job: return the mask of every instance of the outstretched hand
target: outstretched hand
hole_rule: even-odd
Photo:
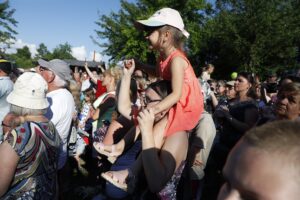
[[[154,121],[155,117],[153,109],[149,108],[150,109],[145,109],[140,112],[138,117],[137,118],[142,135],[147,135],[151,134],[152,136]]]

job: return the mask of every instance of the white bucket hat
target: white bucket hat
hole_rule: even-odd
[[[169,25],[174,27],[180,30],[187,39],[189,37],[189,33],[184,29],[184,24],[179,12],[176,10],[169,8],[162,8],[154,13],[153,15],[146,20],[137,20],[137,23],[146,26],[152,27],[156,27],[165,25]]]
[[[36,73],[30,72],[26,72],[19,76],[14,85],[13,90],[8,96],[7,98],[7,102],[14,105],[25,108],[34,109],[43,109],[48,108],[49,104],[47,100],[46,95],[48,88],[47,82],[44,80],[42,76]]]

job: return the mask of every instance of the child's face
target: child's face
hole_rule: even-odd
[[[105,73],[102,81],[102,85],[104,86],[108,86],[111,82],[112,77],[108,74]]]
[[[149,48],[152,49],[160,49],[160,34],[157,28],[156,30],[154,30],[150,32],[149,31],[146,37],[146,38],[150,43],[150,44]]]
[[[88,102],[90,101],[90,97],[87,95],[85,95],[85,101]]]

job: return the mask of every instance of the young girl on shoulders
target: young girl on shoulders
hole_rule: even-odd
[[[168,117],[168,124],[165,130],[165,137],[179,131],[187,131],[193,129],[199,121],[203,108],[203,98],[198,80],[189,61],[183,52],[183,39],[188,38],[189,34],[184,28],[184,23],[178,11],[170,8],[164,8],[154,13],[148,20],[138,20],[135,26],[139,29],[147,32],[146,38],[150,44],[150,50],[158,51],[160,55],[158,61],[158,69],[146,67],[143,68],[152,74],[158,72],[158,76],[163,79],[171,81],[172,89],[172,93],[169,95],[154,107],[154,114],[160,113],[160,112],[171,108]],[[125,67],[129,68],[135,65],[135,63],[133,59],[125,61]]]
[[[147,32],[146,38],[150,44],[150,49],[159,52],[160,56],[159,56],[157,69],[146,66],[140,66],[151,75],[158,71],[158,76],[163,79],[171,81],[172,92],[152,108],[155,116],[163,111],[169,110],[168,115],[168,122],[162,135],[155,135],[156,140],[155,145],[159,149],[163,144],[165,138],[179,132],[183,131],[187,132],[195,127],[199,121],[201,114],[204,109],[203,95],[202,95],[199,82],[189,61],[183,52],[183,39],[189,36],[188,32],[184,29],[184,25],[181,17],[178,11],[170,8],[164,8],[154,13],[148,20],[140,20],[136,22],[137,28]],[[126,90],[121,89],[118,101],[118,110],[125,118],[132,118],[136,121],[138,113],[131,110],[131,105],[125,103],[128,95],[124,94]],[[122,153],[124,149],[124,142],[110,146],[100,147],[108,152],[112,152],[110,156],[116,156]],[[126,76],[126,74],[132,74],[135,67],[135,62],[132,58],[131,60],[125,60],[125,66],[123,80],[127,79],[130,80],[131,75]]]

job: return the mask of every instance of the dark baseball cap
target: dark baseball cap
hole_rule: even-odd
[[[13,68],[11,62],[8,61],[3,59],[0,59],[0,70],[1,70],[7,74],[10,74],[12,72]]]

